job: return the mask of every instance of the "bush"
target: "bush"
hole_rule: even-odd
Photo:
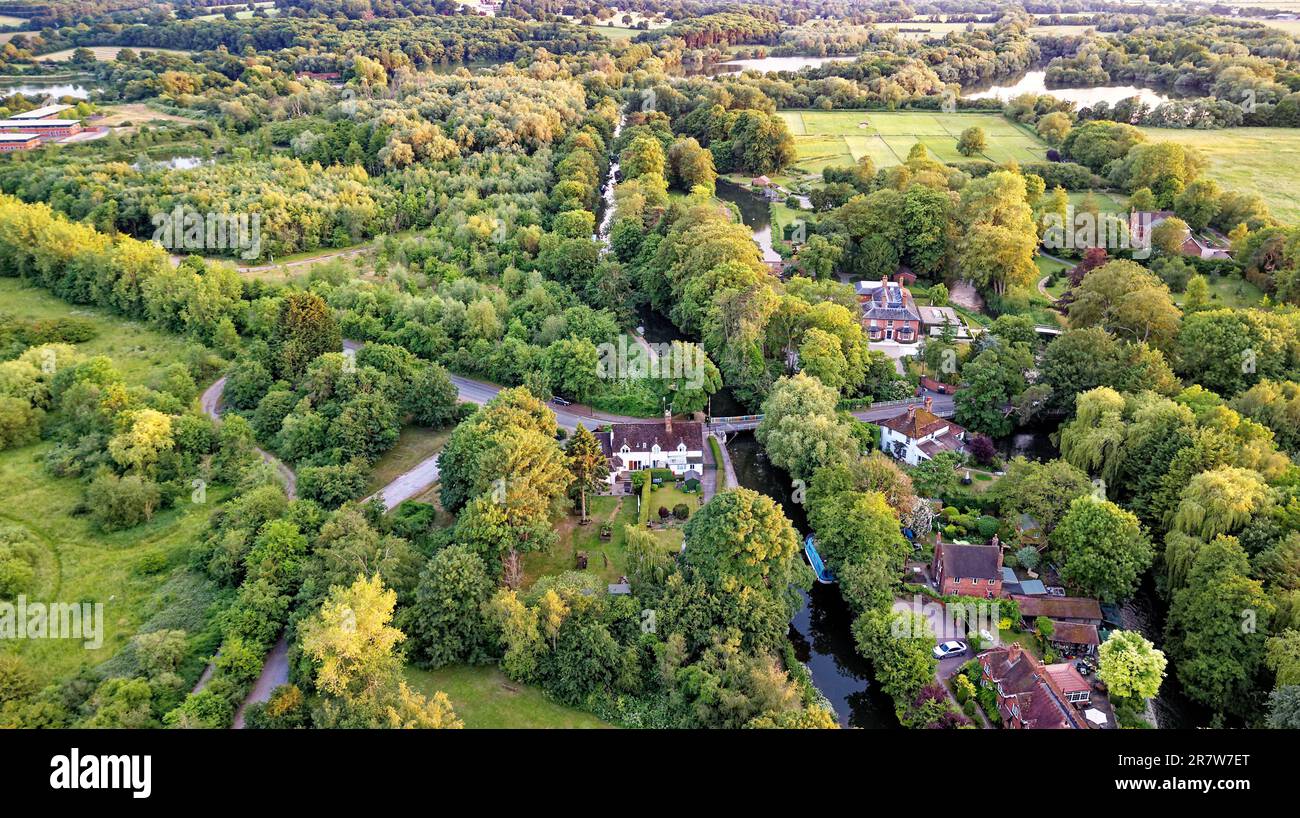
[[[661,520],[666,519],[671,513],[668,508],[664,506],[660,506],[658,509],[658,515]]]
[[[674,506],[672,513],[675,518],[679,520],[686,520],[689,515],[689,509],[687,505],[683,503],[679,503]]]
[[[987,540],[992,538],[997,532],[1000,525],[998,518],[985,515],[978,518],[976,525],[977,529],[982,537]]]
[[[298,493],[304,499],[314,500],[327,508],[335,508],[360,495],[365,490],[368,478],[366,465],[361,461],[354,461],[341,466],[303,467],[298,472]]]
[[[86,503],[102,531],[115,531],[133,527],[149,520],[160,506],[162,497],[161,490],[157,484],[138,475],[129,475],[120,478],[111,472],[103,471],[87,488]]]
[[[1032,571],[1036,569],[1040,560],[1040,556],[1037,550],[1031,546],[1026,546],[1019,549],[1015,552],[1015,556],[1020,566],[1027,570]]]

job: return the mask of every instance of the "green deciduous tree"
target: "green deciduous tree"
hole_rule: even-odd
[[[1138,632],[1118,630],[1113,632],[1099,648],[1098,675],[1106,684],[1111,695],[1126,698],[1149,699],[1157,694],[1164,676],[1167,662],[1163,653]]]

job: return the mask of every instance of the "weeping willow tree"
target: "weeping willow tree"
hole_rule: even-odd
[[[1123,452],[1127,426],[1124,419],[1125,398],[1109,387],[1100,387],[1078,395],[1076,402],[1076,418],[1061,430],[1060,442],[1062,457],[1076,467],[1090,474],[1098,474],[1107,482],[1114,482],[1120,471],[1124,458]]]
[[[1163,556],[1165,589],[1168,595],[1186,586],[1191,568],[1198,552],[1205,545],[1205,541],[1197,537],[1186,534],[1180,531],[1171,531],[1165,536]]]
[[[1178,531],[1207,540],[1240,529],[1268,502],[1269,490],[1264,480],[1257,472],[1232,466],[1222,466],[1194,476],[1181,494],[1180,502],[1173,518],[1173,527]]]

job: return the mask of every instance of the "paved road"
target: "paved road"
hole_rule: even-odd
[[[221,416],[220,407],[227,379],[224,375],[207,388],[200,397],[202,411],[215,421],[220,422]],[[255,447],[260,456],[274,467],[279,475],[284,486],[286,494],[291,500],[296,498],[296,475],[290,467],[274,455],[259,447]]]
[[[926,397],[930,397],[932,401],[932,410],[937,414],[942,416],[951,417],[955,411],[955,405],[953,396],[928,391],[922,396],[910,401],[906,404],[897,404],[885,407],[871,408],[852,412],[853,416],[860,420],[876,423],[882,420],[902,414],[910,406],[922,406]]]
[[[246,698],[237,709],[233,724],[233,729],[243,729],[245,725],[244,718],[246,708],[251,704],[267,701],[275,688],[288,683],[289,671],[288,649],[286,637],[282,635],[265,657],[263,669]]]
[[[396,478],[371,497],[382,495],[385,507],[390,510],[406,500],[421,494],[439,480],[438,454],[434,454]],[[549,406],[555,412],[558,425],[572,432],[581,421],[589,430],[598,424],[609,423],[638,422],[648,419],[602,413],[581,405],[561,406],[552,402]],[[451,374],[450,379],[457,389],[460,401],[482,405],[493,399],[504,387],[488,382]],[[345,352],[354,352],[361,348],[363,342],[347,338],[343,343]]]
[[[420,494],[438,481],[439,477],[438,455],[434,455],[399,476],[379,491],[366,498],[365,502],[377,496],[382,497],[385,508],[391,510],[404,501]]]

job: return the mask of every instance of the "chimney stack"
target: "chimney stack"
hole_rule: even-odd
[[[933,400],[932,396],[927,396],[924,400],[924,407],[927,412],[932,412],[932,408]]]
[[[671,434],[672,430],[672,415],[670,409],[666,409],[664,412],[665,425],[665,429],[667,433]]]
[[[906,420],[909,422],[913,421],[915,416],[917,406],[913,405],[910,405],[907,410]]]
[[[1019,642],[1013,642],[1007,649],[1008,664],[1014,664],[1019,661],[1022,651],[1021,646]]]

